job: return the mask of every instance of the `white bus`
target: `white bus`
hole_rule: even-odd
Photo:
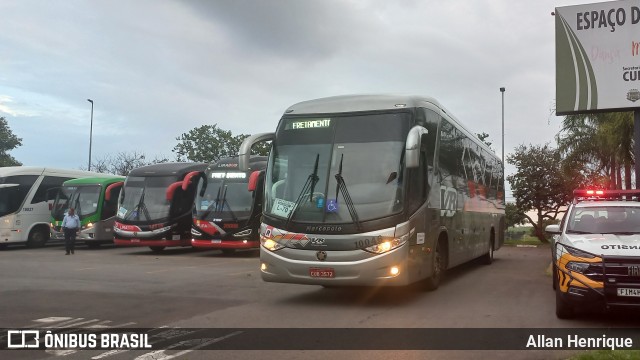
[[[262,279],[266,281],[330,286],[375,285],[400,286],[423,280],[428,289],[436,289],[445,270],[480,256],[490,264],[494,251],[503,245],[505,224],[502,162],[491,150],[432,98],[378,95],[354,95],[327,98],[297,103],[286,110],[275,132],[247,137],[240,148],[240,170],[246,171],[251,145],[263,141],[272,140],[265,182],[260,254]]]
[[[15,166],[17,167],[0,167],[0,247],[8,244],[25,243],[29,246],[43,246],[50,237],[50,222],[51,211],[50,206],[55,198],[57,191],[65,181],[77,178],[102,175],[98,173],[78,170],[71,170],[36,167]]]

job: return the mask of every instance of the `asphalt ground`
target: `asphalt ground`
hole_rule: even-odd
[[[243,335],[233,329],[281,328],[290,345],[310,340],[297,329],[310,329],[321,337],[335,337],[336,348],[346,349],[354,340],[334,329],[392,328],[397,329],[438,329],[481,328],[490,333],[502,328],[534,329],[638,327],[640,316],[637,312],[621,311],[610,312],[588,311],[571,320],[560,320],[555,317],[555,299],[547,269],[550,262],[549,247],[530,248],[504,247],[496,252],[493,264],[486,266],[474,261],[451,270],[437,291],[427,292],[414,288],[387,288],[327,289],[317,286],[265,283],[260,279],[258,251],[242,251],[228,257],[215,250],[202,251],[189,248],[168,249],[161,253],[154,253],[146,248],[117,248],[109,245],[94,250],[79,245],[74,255],[65,256],[61,245],[49,245],[38,249],[11,247],[0,251],[0,272],[3,276],[0,291],[0,327],[25,329],[34,328],[87,328],[91,331],[126,328],[145,329],[163,349],[150,351],[66,350],[0,350],[1,358],[130,359],[208,358],[227,359],[325,359],[329,357],[352,359],[426,359],[562,359],[577,351],[448,350],[365,350],[300,349],[296,350],[243,350]],[[198,343],[190,343],[184,339],[204,338],[164,329],[188,329],[192,332],[220,329]],[[270,332],[264,332],[251,340],[247,348],[270,349]],[[230,347],[234,350],[197,350],[212,344]],[[450,330],[454,345],[456,333]]]

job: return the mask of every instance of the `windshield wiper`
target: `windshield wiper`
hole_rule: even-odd
[[[350,215],[356,226],[358,230],[361,230],[361,226],[354,203],[353,202],[348,191],[346,184],[342,175],[342,171],[343,165],[344,154],[341,154],[341,160],[339,166],[339,170],[335,177],[337,182],[336,189],[336,205],[338,200],[338,194],[342,193],[344,199],[348,209]]]
[[[228,186],[226,184],[224,187],[222,202],[221,205],[217,211],[221,213],[224,212],[224,208],[225,204],[226,204],[229,211],[234,221],[237,221],[237,218],[235,214],[231,208],[230,204],[227,202],[226,198],[227,190]]]
[[[149,214],[148,210],[144,201],[146,191],[146,187],[144,187],[138,203],[126,218],[128,219],[130,215],[132,215],[135,211],[137,219],[138,220],[140,220],[140,212],[143,211],[145,216],[147,220],[150,220],[151,218]]]
[[[309,175],[305,183],[294,204],[292,211],[288,214],[287,220],[285,224],[285,228],[287,228],[293,216],[307,191],[311,192],[310,193],[310,201],[312,201],[313,191],[315,188],[315,186],[319,180],[317,174],[319,158],[319,152],[316,156],[316,158],[313,172]]]

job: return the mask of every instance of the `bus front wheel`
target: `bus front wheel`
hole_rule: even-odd
[[[27,246],[30,247],[40,247],[44,246],[47,241],[49,237],[49,232],[44,230],[43,228],[34,228],[29,235],[27,242]]]
[[[424,286],[427,291],[432,291],[438,288],[445,271],[447,259],[445,243],[445,239],[440,238],[437,243],[435,248],[431,266],[432,266],[431,276],[424,280]]]

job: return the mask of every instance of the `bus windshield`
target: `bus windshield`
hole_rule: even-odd
[[[16,176],[0,177],[0,217],[13,213],[18,212],[34,182],[38,179],[38,175],[18,175]]]
[[[210,221],[214,219],[227,220],[231,220],[246,219],[250,214],[253,200],[252,196],[252,192],[248,191],[248,176],[245,172],[229,171],[214,171],[207,174],[206,187],[203,195],[201,195],[205,180],[201,178],[198,188],[196,202],[196,211],[197,219]]]
[[[98,209],[99,199],[100,201],[101,185],[89,185],[87,186],[63,186],[58,193],[53,207],[52,214],[55,220],[62,220],[70,207],[74,208],[77,215],[82,219],[88,216],[95,214]]]
[[[265,184],[265,215],[286,219],[293,222],[314,223],[347,223],[356,221],[355,216],[361,221],[379,218],[400,212],[403,208],[404,185],[403,180],[403,158],[405,141],[410,125],[410,114],[402,112],[363,114],[318,118],[284,118],[277,131],[269,162]]]
[[[133,221],[153,221],[168,218],[170,213],[170,203],[166,198],[166,191],[169,185],[178,180],[173,176],[139,177],[129,176],[125,182],[122,192],[117,216],[121,219]]]

